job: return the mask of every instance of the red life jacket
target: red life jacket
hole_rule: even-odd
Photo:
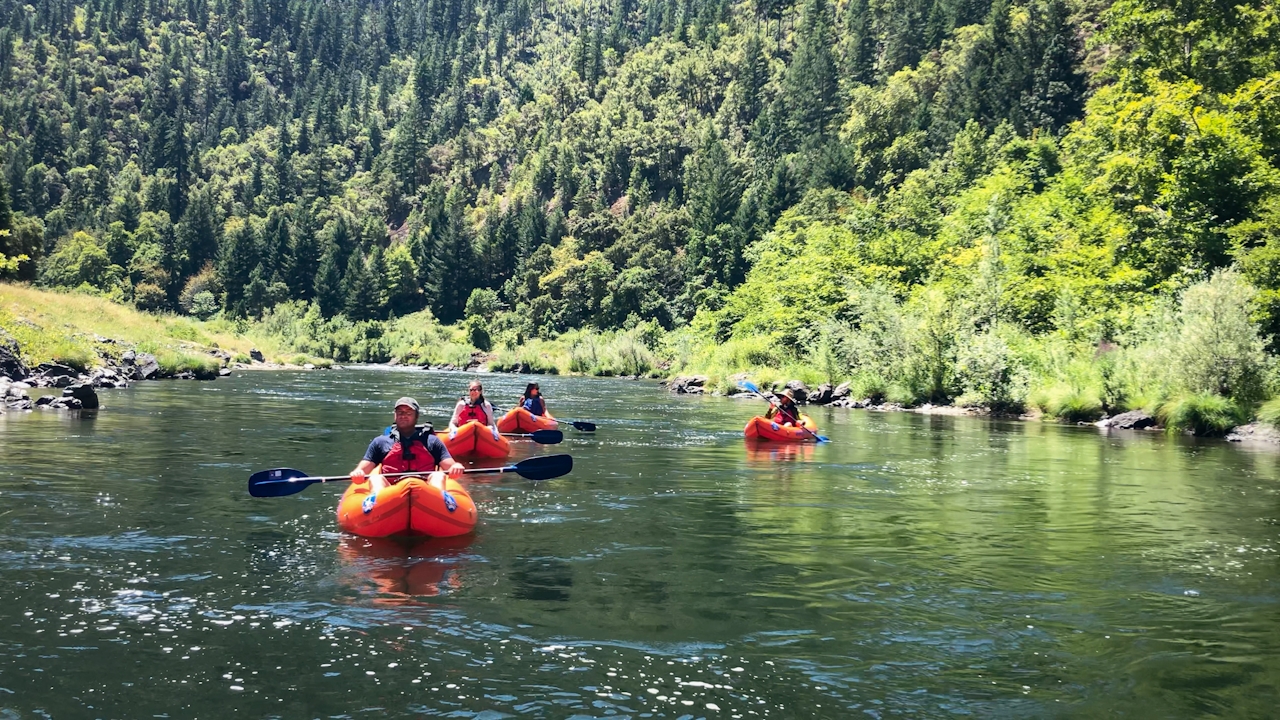
[[[799,411],[795,405],[789,410],[780,403],[776,407],[777,411],[772,419],[780,425],[790,423],[796,426],[800,426]]]
[[[417,472],[427,473],[434,471],[437,467],[434,458],[426,446],[425,441],[426,435],[415,432],[406,442],[399,437],[398,431],[392,429],[391,435],[395,441],[391,449],[382,462],[382,473]],[[399,478],[388,478],[393,485]]]
[[[489,419],[487,414],[484,409],[484,405],[483,401],[475,405],[470,404],[466,399],[463,399],[464,406],[459,415],[459,426],[473,420],[480,422],[483,425],[489,425]]]

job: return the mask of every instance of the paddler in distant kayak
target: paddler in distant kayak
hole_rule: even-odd
[[[492,406],[484,397],[482,385],[479,381],[473,381],[469,384],[468,397],[460,398],[455,407],[449,426],[450,439],[455,437],[459,428],[472,420],[490,428],[495,439],[499,438],[500,433],[496,425],[496,414]]]
[[[796,406],[793,391],[789,388],[784,390],[778,398],[778,403],[771,406],[765,417],[783,426],[800,426],[798,406]]]
[[[395,483],[402,478],[385,478],[383,474],[406,472],[421,472],[424,476],[436,471],[443,471],[456,480],[464,475],[464,466],[452,458],[444,443],[433,433],[428,430],[418,430],[417,423],[420,413],[420,406],[413,398],[403,397],[395,401],[394,410],[395,423],[389,434],[379,435],[370,443],[362,460],[350,474],[353,483],[361,484],[369,480],[372,492],[376,493],[388,485]],[[381,464],[381,473],[369,474]]]
[[[523,395],[519,402],[519,406],[526,410],[535,416],[540,417],[544,416],[550,420],[555,420],[547,410],[544,398],[541,396],[539,384],[536,382],[530,382],[527,385]]]

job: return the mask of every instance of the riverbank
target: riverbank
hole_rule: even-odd
[[[1152,351],[1160,345],[1098,346],[1055,338],[1018,338],[955,351],[955,357],[936,358],[929,372],[957,389],[938,400],[911,383],[927,358],[907,354],[899,364],[910,371],[894,380],[887,367],[873,373],[865,361],[856,372],[824,359],[820,347],[807,359],[792,358],[763,337],[711,342],[691,326],[668,332],[649,322],[616,331],[574,330],[550,339],[520,337],[498,329],[477,335],[474,321],[444,326],[426,311],[388,320],[353,323],[340,316],[326,319],[305,303],[282,303],[254,322],[144,313],[93,295],[0,283],[0,329],[13,343],[26,367],[52,385],[75,370],[71,383],[128,381],[136,372],[124,356],[141,356],[146,378],[210,378],[227,369],[320,369],[338,363],[381,363],[457,371],[662,378],[675,393],[734,395],[744,378],[774,392],[789,387],[807,404],[885,411],[1006,417],[1123,429],[1164,429],[1264,443],[1279,442],[1280,399],[1242,404],[1211,393],[1181,391],[1170,374],[1171,354]],[[1274,367],[1255,383],[1267,395],[1277,384]],[[114,370],[119,379],[93,376],[95,366]]]

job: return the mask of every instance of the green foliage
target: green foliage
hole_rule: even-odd
[[[1030,393],[1057,416],[1156,404],[1182,393],[1218,393],[1245,407],[1261,399],[1280,330],[1280,72],[1280,19],[1274,6],[1127,0],[1085,9],[1059,0],[1004,0],[987,4],[830,2],[620,4],[606,26],[595,5],[504,3],[336,3],[329,4],[146,3],[66,12],[17,11],[0,81],[0,274],[132,301],[137,308],[225,319],[307,357],[466,365],[479,347],[521,364],[518,348],[537,343],[536,362],[580,372],[645,375],[669,358],[674,370],[703,370],[726,388],[735,373],[759,370],[812,382],[850,380],[869,396],[1015,409]],[[1081,42],[1100,26],[1088,61]]]
[[[1266,424],[1278,429],[1280,429],[1280,397],[1271,400],[1263,404],[1259,409],[1257,413],[1257,417],[1258,421]]]
[[[1238,404],[1223,396],[1210,393],[1190,393],[1177,396],[1158,407],[1157,416],[1169,432],[1187,432],[1201,436],[1219,436],[1224,435],[1236,426],[1247,422],[1247,414],[1243,412]]]
[[[1104,413],[1102,401],[1094,388],[1082,387],[1068,383],[1061,383],[1033,391],[1029,398],[1030,403],[1038,408],[1047,416],[1069,423],[1098,421]]]
[[[1209,281],[1190,286],[1183,295],[1179,314],[1180,328],[1175,357],[1182,386],[1190,392],[1199,395],[1215,394],[1230,398],[1242,404],[1250,404],[1261,399],[1265,392],[1265,380],[1268,363],[1257,328],[1249,315],[1256,292],[1235,271],[1217,271]]]

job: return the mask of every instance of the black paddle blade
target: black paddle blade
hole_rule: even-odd
[[[557,444],[563,441],[563,434],[561,430],[547,429],[536,430],[530,434],[530,438],[535,442],[541,444]]]
[[[278,468],[269,470],[260,471],[251,475],[248,482],[248,488],[251,495],[255,497],[276,497],[289,495],[299,492],[309,485],[311,481],[299,481],[295,479],[308,477],[304,471],[288,468]]]
[[[590,422],[580,421],[574,421],[570,424],[577,430],[585,432],[596,432],[596,424]]]
[[[531,480],[544,480],[563,476],[572,470],[573,463],[572,456],[565,454],[552,455],[529,458],[518,463],[514,467],[515,472],[524,477]]]

